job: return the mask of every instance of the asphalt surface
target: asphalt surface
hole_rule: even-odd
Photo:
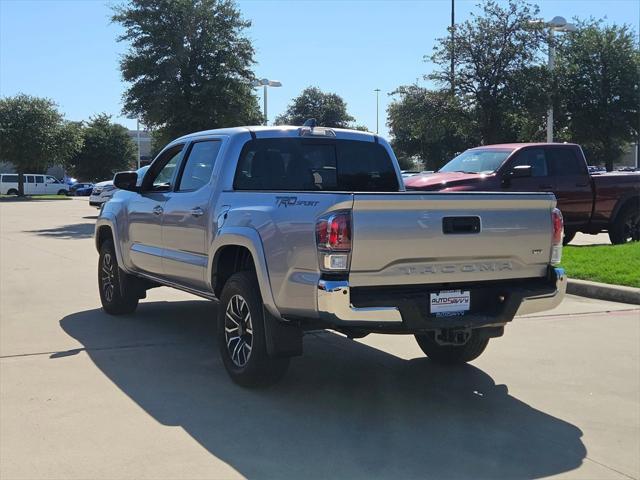
[[[594,235],[581,233],[577,233],[575,237],[569,244],[574,246],[597,245],[610,245],[611,243],[608,236],[608,233],[601,233]]]
[[[492,340],[485,354],[468,366],[442,369],[429,363],[411,337],[371,335],[357,342],[329,332],[305,336],[305,355],[292,361],[292,367],[283,382],[270,390],[253,391],[234,386],[225,375],[214,340],[216,305],[166,288],[154,289],[133,316],[110,317],[101,312],[97,289],[96,254],[91,238],[96,211],[82,200],[0,203],[0,479],[63,479],[338,478],[498,478],[521,479],[549,477],[626,479],[640,477],[640,308],[570,296],[555,311],[515,319],[502,338]]]

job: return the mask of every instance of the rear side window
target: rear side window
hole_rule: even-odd
[[[208,183],[211,177],[216,158],[221,145],[220,141],[201,141],[193,144],[185,164],[178,186],[178,191],[193,191],[198,189]]]
[[[28,183],[35,183],[34,178],[34,176],[30,175],[26,175],[25,178],[25,182]]]
[[[556,176],[581,175],[586,175],[587,173],[583,163],[576,155],[573,149],[569,148],[549,148],[547,151],[547,159],[551,173]]]
[[[383,146],[372,142],[340,140],[287,138],[276,139],[256,139],[249,142],[244,147],[239,160],[233,187],[238,190],[282,190],[305,191],[398,191],[399,187],[395,170],[392,161]]]
[[[18,181],[18,175],[2,175],[2,182],[15,183],[19,182]]]

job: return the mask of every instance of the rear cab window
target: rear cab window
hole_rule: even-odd
[[[546,153],[550,171],[552,175],[559,176],[588,175],[584,161],[577,156],[575,150],[572,148],[560,147],[548,147]]]
[[[238,164],[234,181],[234,190],[344,191],[361,191],[365,192],[388,191],[396,192],[400,189],[394,165],[385,148],[377,143],[351,140],[300,138],[251,139],[243,148]]]

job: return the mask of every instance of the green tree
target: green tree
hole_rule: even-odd
[[[66,165],[68,161],[79,149],[82,141],[80,129],[77,124],[65,121],[54,102],[49,99],[21,94],[11,97],[0,98],[0,158],[13,164],[19,173],[19,195],[24,195],[24,173],[30,172],[37,173],[43,172],[48,166],[56,163]]]
[[[458,153],[478,143],[478,137],[474,134],[475,128],[472,111],[451,95],[449,90],[432,91],[415,85],[399,87],[393,94],[399,97],[390,104],[388,111],[388,124],[392,138],[392,145],[404,169],[412,168],[413,159],[423,160],[427,169],[437,169]]]
[[[84,142],[82,148],[73,158],[70,163],[70,168],[74,175],[84,180],[98,181],[111,178],[116,171],[132,169],[136,158],[136,147],[126,128],[120,125],[111,123],[111,116],[103,113],[92,118],[83,129]]]
[[[124,96],[124,114],[140,118],[143,124],[155,131],[155,140],[166,142],[181,135],[200,130],[247,124],[260,124],[262,117],[251,85],[254,75],[251,69],[254,62],[254,50],[250,40],[243,33],[252,23],[243,19],[233,0],[131,0],[115,8],[112,20],[122,25],[125,31],[117,40],[129,42],[130,48],[120,62],[122,76],[130,85]]]
[[[523,114],[518,103],[513,104],[514,99],[518,99],[518,86],[523,86],[521,73],[537,61],[544,38],[541,24],[535,22],[539,7],[521,1],[511,0],[506,4],[491,0],[486,0],[481,5],[481,15],[472,14],[470,19],[454,26],[454,42],[450,36],[439,39],[432,55],[426,58],[439,66],[438,70],[425,77],[437,82],[444,88],[450,88],[453,83],[455,94],[471,103],[481,141],[486,144],[515,139],[519,135],[518,127],[512,124],[513,114]],[[454,55],[455,77],[451,77],[451,59]],[[533,89],[545,90],[545,82],[540,85],[532,85]],[[544,80],[544,76],[535,76],[529,81]]]
[[[513,72],[508,90],[504,92],[502,119],[502,124],[506,134],[500,140],[509,141],[528,142],[537,141],[544,142],[546,138],[546,124],[547,112],[550,99],[550,84],[551,79],[546,65],[530,65]]]
[[[584,147],[590,162],[606,165],[607,170],[612,170],[614,162],[622,155],[625,146],[638,138],[640,95],[640,58],[636,34],[629,26],[603,25],[599,20],[579,23],[577,32],[565,35],[557,50],[557,71],[559,87],[558,103],[564,112],[564,119],[559,126],[564,139],[581,143]]]
[[[346,102],[338,95],[334,93],[325,93],[316,87],[306,87],[298,97],[294,98],[284,113],[276,118],[275,123],[278,125],[302,125],[307,119],[316,118],[318,126],[341,128],[349,128],[355,120],[352,116],[348,114]]]

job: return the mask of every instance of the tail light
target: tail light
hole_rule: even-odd
[[[319,257],[320,268],[323,270],[334,271],[341,271],[348,270],[351,250],[351,212],[336,212],[326,217],[320,218],[316,224],[316,240]]]
[[[560,263],[562,255],[563,227],[563,219],[560,209],[554,208],[551,213],[553,230],[552,235],[552,243],[550,263],[555,265]]]

